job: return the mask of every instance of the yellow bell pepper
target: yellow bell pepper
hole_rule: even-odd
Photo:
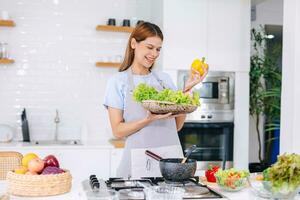
[[[206,68],[206,72],[208,70],[209,66],[206,62],[205,64],[205,57],[202,57],[202,60],[198,59],[195,59],[192,64],[191,67],[193,69],[192,72],[192,74],[195,74],[194,69],[195,71],[199,72],[200,76],[202,76],[205,72],[204,68],[205,70]]]

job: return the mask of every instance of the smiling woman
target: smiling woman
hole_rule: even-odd
[[[140,83],[144,83],[154,88],[159,91],[166,89],[177,90],[168,74],[153,71],[153,66],[156,60],[159,56],[163,41],[163,35],[160,29],[157,25],[147,22],[139,24],[134,30],[130,36],[125,54],[125,58],[119,69],[119,73],[110,79],[107,86],[104,104],[108,111],[110,122],[114,136],[118,138],[126,138],[126,142],[122,160],[117,175],[126,178],[137,175],[132,174],[138,167],[144,176],[151,176],[159,170],[158,166],[154,167],[155,163],[151,167],[151,161],[144,153],[145,149],[149,148],[153,151],[167,157],[183,157],[182,150],[178,136],[177,131],[182,128],[186,115],[172,115],[172,113],[162,114],[155,114],[148,112],[138,103],[133,100],[132,94],[135,87]],[[187,85],[192,86],[183,91],[188,92],[193,86],[202,81],[206,74],[195,76],[189,78]],[[142,151],[143,157],[136,158],[130,154],[133,152]]]

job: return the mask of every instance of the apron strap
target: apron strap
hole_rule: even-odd
[[[129,88],[129,92],[132,93],[134,88],[133,75],[131,69],[129,69],[131,68],[127,69],[128,78]],[[156,72],[153,71],[151,72],[153,76],[157,81],[162,88],[163,89],[169,88],[164,84],[164,83],[158,76],[156,73]]]
[[[152,71],[152,73],[155,78],[158,82],[159,84],[162,88],[163,89],[169,88],[167,87],[166,86],[162,80],[160,79],[156,73],[157,72]]]
[[[131,68],[128,68],[127,70],[128,78],[128,82],[129,84],[128,91],[131,95],[132,94],[134,87],[133,76],[131,70]]]

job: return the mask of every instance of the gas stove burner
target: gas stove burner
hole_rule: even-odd
[[[119,193],[122,198],[120,199],[130,199],[141,200],[139,199],[143,200],[145,198],[145,194],[144,193],[143,188],[135,188],[131,189],[123,189],[119,190]]]
[[[203,185],[199,184],[199,177],[193,177],[182,182],[175,182],[166,180],[162,177],[143,177],[140,179],[131,179],[111,178],[104,183],[104,180],[100,180],[100,182],[106,184],[108,190],[114,190],[119,192],[119,200],[145,200],[146,198],[143,186],[152,188],[159,187],[175,187],[182,188],[184,191],[183,199],[219,199],[224,197],[215,191]]]
[[[179,182],[179,181],[166,180],[164,181],[167,185],[176,186],[183,186],[190,182],[189,180],[184,180]]]
[[[208,188],[204,187],[200,187],[195,185],[191,186],[193,185],[189,186],[184,186],[185,191],[185,195],[183,196],[187,197],[191,197],[201,195],[208,194],[210,192]]]
[[[134,189],[138,188],[140,189],[144,188],[142,187],[138,184],[138,182],[142,182],[145,185],[149,187],[153,185],[151,181],[146,179],[136,180],[132,180],[114,179],[108,179],[110,180],[106,181],[107,186],[118,191],[118,190],[125,189]]]

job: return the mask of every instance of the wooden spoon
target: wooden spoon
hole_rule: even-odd
[[[192,146],[188,148],[184,158],[183,158],[181,162],[182,164],[186,162],[188,158],[191,154],[191,153],[197,149],[197,146],[196,145],[192,145]]]

